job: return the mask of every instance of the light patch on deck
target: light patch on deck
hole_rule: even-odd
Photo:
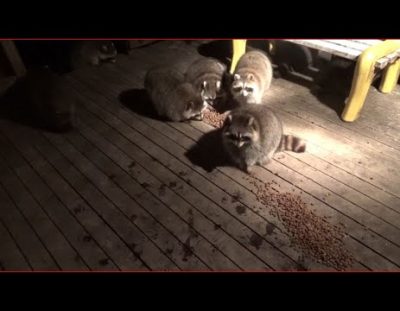
[[[292,127],[283,132],[298,136],[307,142],[306,151],[312,153],[316,155],[321,155],[320,148],[328,150],[335,153],[337,155],[343,156],[347,156],[354,153],[353,147],[345,143],[337,141],[324,133],[325,129],[320,131],[318,129],[312,130],[306,129],[302,129],[298,127]]]

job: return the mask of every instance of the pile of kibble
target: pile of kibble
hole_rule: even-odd
[[[285,228],[294,244],[299,247],[304,254],[313,258],[317,261],[338,270],[345,270],[352,266],[354,262],[354,258],[346,248],[343,240],[345,236],[343,229],[328,222],[326,216],[322,217],[318,216],[302,201],[301,197],[289,192],[282,193],[271,183],[258,183],[254,178],[249,178],[249,182],[253,184],[256,188],[256,192],[257,200],[265,206],[269,208],[269,213],[273,216],[279,219]],[[203,121],[214,127],[218,128],[222,127],[227,114],[221,114],[212,108],[205,111]]]
[[[279,219],[287,231],[293,243],[297,246],[307,255],[315,259],[316,261],[339,270],[345,270],[352,266],[354,258],[346,248],[343,241],[345,234],[342,228],[333,225],[328,222],[326,217],[319,217],[303,202],[300,196],[287,192],[281,193],[270,183],[259,184],[253,179],[248,179],[256,188],[256,193],[258,201],[269,208],[269,213],[273,216]]]
[[[218,113],[215,109],[211,108],[208,108],[204,113],[203,117],[203,121],[212,126],[216,128],[221,128],[223,125],[226,115],[227,114],[222,114]]]

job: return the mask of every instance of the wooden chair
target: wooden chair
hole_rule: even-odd
[[[382,93],[390,93],[394,88],[398,80],[400,72],[400,40],[302,40],[284,40],[302,45],[348,59],[353,60],[357,62],[349,96],[345,104],[345,108],[342,114],[342,119],[348,122],[352,122],[358,118],[365,101],[370,86],[373,80],[376,70],[384,70],[382,80],[379,89]],[[233,40],[233,55],[231,65],[230,72],[233,73],[239,59],[246,51],[246,40]]]

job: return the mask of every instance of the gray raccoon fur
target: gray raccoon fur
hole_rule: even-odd
[[[233,75],[233,81],[231,85],[231,93],[234,100],[240,104],[259,104],[261,103],[266,92],[270,87],[273,74],[273,70],[271,62],[266,54],[258,50],[254,50],[246,53],[239,59]]]
[[[61,77],[54,73],[48,67],[32,67],[28,71],[26,76],[22,82],[22,86],[26,101],[36,120],[43,126],[51,130],[58,131],[65,131],[74,127],[76,119],[75,113],[76,105],[76,98],[73,94],[72,91],[66,84]]]
[[[224,75],[226,72],[226,65],[213,58],[205,58],[203,57],[195,61],[189,66],[185,75],[186,80],[194,85],[197,91],[201,94],[203,101],[207,102],[210,106],[214,105],[216,99],[223,96],[223,91],[222,84]]]
[[[71,53],[71,57],[70,61],[72,69],[76,69],[87,66],[97,66],[101,64],[101,62],[107,61],[114,62],[116,61],[117,51],[115,46],[112,41],[99,40],[90,40],[88,41],[80,41],[74,42]]]
[[[144,84],[153,105],[159,116],[164,117],[173,121],[183,121],[191,119],[202,120],[204,111],[206,107],[201,98],[201,95],[197,92],[192,84],[184,80],[184,76],[181,72],[169,67],[158,67],[149,70],[146,75]]]
[[[284,135],[281,121],[272,110],[268,108],[264,103],[259,105],[246,105],[233,109],[227,117],[223,126],[222,135],[223,144],[224,148],[231,159],[239,168],[246,172],[250,172],[250,167],[256,165],[265,165],[271,160],[276,152],[285,150],[297,152],[305,152],[305,142],[299,138],[289,135]]]

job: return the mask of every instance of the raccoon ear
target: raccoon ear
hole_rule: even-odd
[[[216,87],[218,91],[221,87],[221,81],[217,81],[216,83]]]
[[[194,106],[194,103],[195,102],[191,101],[187,103],[186,106],[186,110],[192,110]]]
[[[248,120],[248,126],[253,126],[255,119],[253,116],[250,116]]]
[[[248,74],[247,78],[249,81],[253,81],[254,79],[254,75],[252,74]]]
[[[230,125],[232,121],[232,115],[230,114],[229,113],[225,119],[224,124],[225,125]]]
[[[235,81],[240,79],[240,75],[238,74],[234,74],[234,79]]]

